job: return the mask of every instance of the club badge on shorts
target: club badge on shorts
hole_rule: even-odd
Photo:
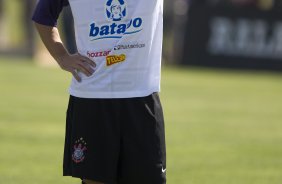
[[[80,163],[84,161],[85,157],[85,151],[87,150],[86,145],[87,145],[85,141],[84,142],[83,138],[79,138],[81,139],[76,140],[73,149],[74,147],[74,150],[72,156],[72,160],[76,163]]]

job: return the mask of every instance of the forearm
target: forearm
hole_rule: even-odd
[[[83,73],[87,76],[88,76],[92,75],[96,66],[96,65],[93,61],[86,57],[79,54],[70,55],[65,48],[62,42],[57,28],[43,25],[36,23],[35,24],[35,25],[37,29],[44,44],[50,53],[58,63],[62,69],[72,73],[74,77],[75,77],[77,81],[81,81],[81,77],[78,75],[78,71]]]
[[[60,62],[61,58],[67,55],[68,55],[68,53],[64,46],[59,34],[58,30],[56,27],[52,27],[43,25],[36,23],[35,24],[36,28],[44,44],[50,53],[57,62]]]

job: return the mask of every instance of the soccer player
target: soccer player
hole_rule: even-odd
[[[67,112],[63,175],[81,178],[84,184],[166,184],[166,157],[163,113],[158,94],[160,87],[163,16],[163,0],[39,0],[38,4],[33,16],[37,30],[50,53],[58,63],[62,69],[71,73],[73,77],[69,90],[70,96]],[[63,7],[70,5],[74,19],[76,42],[78,50],[77,54],[72,55],[67,52],[62,42],[56,27],[59,15]]]

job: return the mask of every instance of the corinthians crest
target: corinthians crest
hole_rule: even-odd
[[[86,142],[82,139],[84,138],[82,138],[78,139],[76,142],[75,140],[74,148],[73,146],[74,150],[72,155],[72,159],[75,163],[79,163],[84,161],[85,157],[85,151],[87,150],[86,146]]]
[[[126,4],[124,0],[108,0],[106,4],[106,14],[109,21],[120,21],[125,18],[127,13],[126,10]]]

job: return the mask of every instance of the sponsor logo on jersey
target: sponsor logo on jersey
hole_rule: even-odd
[[[127,13],[126,4],[124,0],[108,0],[106,4],[106,15],[109,21],[120,21],[126,17]]]
[[[114,50],[124,50],[129,49],[144,48],[145,46],[145,44],[144,43],[140,44],[141,43],[137,43],[133,44],[120,44],[114,47]]]
[[[110,55],[106,57],[106,65],[109,66],[113,65],[114,64],[120,63],[126,60],[126,55],[124,54],[120,54],[122,55]]]
[[[121,50],[134,49],[138,49],[146,47],[144,43],[139,44],[141,43],[135,43],[133,44],[120,44],[116,46],[111,50],[109,49],[110,50],[100,51],[87,51],[87,55],[90,59],[91,58],[106,57],[107,56],[114,50],[115,51]]]
[[[135,34],[141,31],[142,31],[143,18],[139,17],[133,18],[128,20],[127,18],[126,20],[127,12],[127,5],[125,1],[123,0],[107,0],[106,5],[106,18],[110,23],[100,25],[95,22],[91,23],[90,26],[90,31],[89,36],[91,40],[92,41],[104,39],[107,39],[122,38],[122,36],[127,35]]]
[[[72,160],[76,163],[80,163],[84,161],[85,157],[85,151],[87,150],[86,146],[86,142],[82,139],[84,138],[81,138],[77,140],[77,142],[76,140],[73,148],[74,150],[72,156]]]
[[[87,51],[87,56],[90,58],[105,57],[109,55],[111,51],[112,50],[107,50],[109,51],[101,51],[97,52]]]

